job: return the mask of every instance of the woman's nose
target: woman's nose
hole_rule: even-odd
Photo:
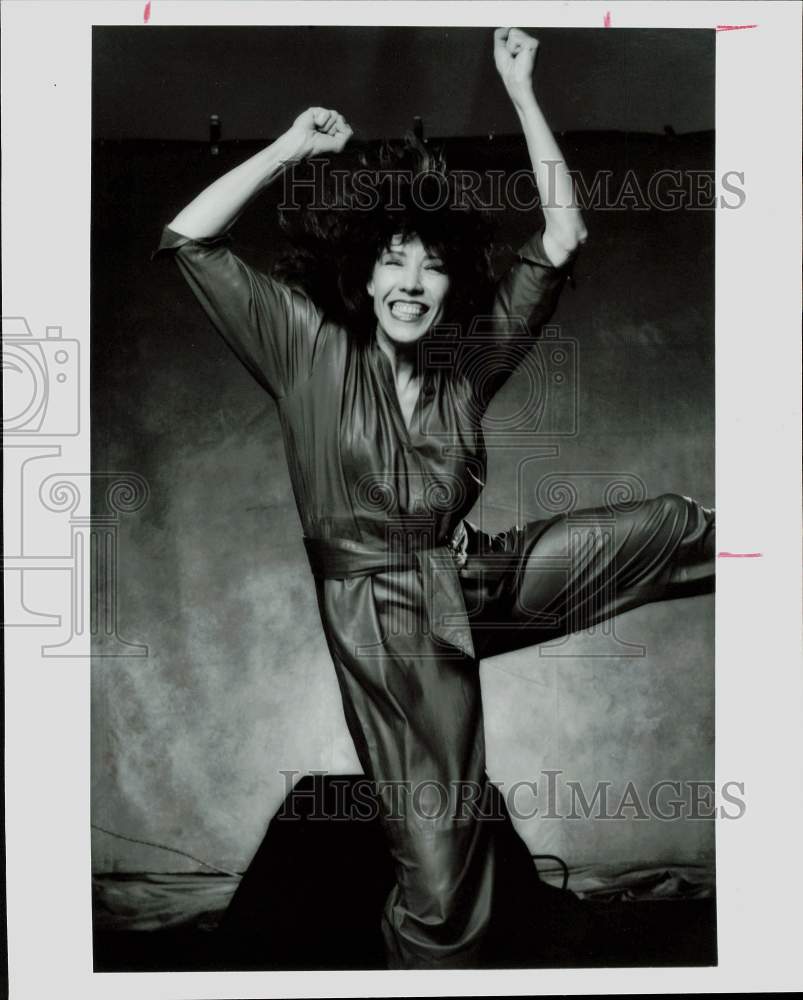
[[[421,294],[423,290],[421,275],[421,271],[419,267],[411,264],[405,270],[402,276],[402,289],[411,294]]]

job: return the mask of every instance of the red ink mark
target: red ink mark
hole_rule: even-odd
[[[143,17],[146,24],[149,22],[151,10],[151,4],[150,0],[145,4]]]
[[[611,27],[611,16],[610,11],[607,11],[604,16],[603,23],[604,27],[607,28]]]
[[[722,31],[741,30],[754,28],[759,26],[756,24],[746,24],[744,25],[717,25],[715,29],[717,31]]]
[[[732,552],[724,551],[718,553],[718,558],[757,558],[762,557],[763,553],[759,552],[736,553]]]

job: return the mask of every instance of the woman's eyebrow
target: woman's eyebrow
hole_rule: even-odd
[[[389,246],[384,249],[383,254],[386,255],[388,254],[402,256],[407,256],[407,252],[404,246],[394,247]],[[443,255],[433,251],[427,251],[424,256],[424,260],[434,261],[432,260],[443,261]]]

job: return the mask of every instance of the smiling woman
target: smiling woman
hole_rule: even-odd
[[[499,29],[493,38],[496,67],[520,120],[538,188],[553,195],[543,207],[544,218],[500,282],[489,278],[489,228],[469,203],[423,203],[421,184],[402,182],[397,199],[372,211],[302,213],[285,220],[297,243],[277,277],[257,272],[229,250],[226,232],[246,205],[289,166],[316,156],[341,153],[352,133],[342,114],[310,107],[279,140],[209,186],[166,227],[160,249],[172,253],[200,303],[239,359],[278,404],[288,461],[325,633],[341,691],[345,716],[361,765],[376,785],[384,831],[396,871],[396,884],[385,904],[383,928],[388,964],[399,969],[479,966],[498,874],[497,842],[490,815],[478,660],[565,635],[647,602],[707,592],[713,580],[713,512],[678,494],[582,513],[583,537],[569,533],[566,516],[526,524],[490,537],[465,520],[487,479],[482,417],[490,400],[525,356],[554,310],[586,228],[573,201],[569,171],[534,96],[531,81],[538,42],[518,29]],[[423,146],[407,146],[434,185],[446,176]],[[481,339],[473,335],[477,319],[483,319]],[[385,151],[385,168],[397,166]],[[398,798],[400,784],[413,794]]]
[[[421,387],[421,375],[417,368],[418,342],[443,318],[450,282],[441,258],[428,250],[417,236],[405,242],[403,235],[396,235],[376,261],[367,289],[372,298],[377,322],[376,336],[379,344],[394,366],[396,389],[405,424],[409,428]]]
[[[373,299],[374,311],[378,321],[377,334],[382,344],[386,339],[399,346],[414,344],[443,317],[450,281],[440,256],[431,252],[417,237],[404,242],[404,236],[396,235],[389,246],[376,261],[367,289]]]

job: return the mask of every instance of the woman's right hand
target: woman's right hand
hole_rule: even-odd
[[[260,191],[275,180],[287,166],[313,156],[340,153],[352,134],[352,130],[339,113],[330,109],[313,107],[300,114],[289,130],[273,143],[213,182],[172,220],[170,226],[174,231],[191,239],[206,238],[226,231],[243,210]]]
[[[302,159],[341,152],[354,132],[341,115],[335,110],[316,107],[310,107],[299,116],[285,135],[297,151],[298,158]]]

